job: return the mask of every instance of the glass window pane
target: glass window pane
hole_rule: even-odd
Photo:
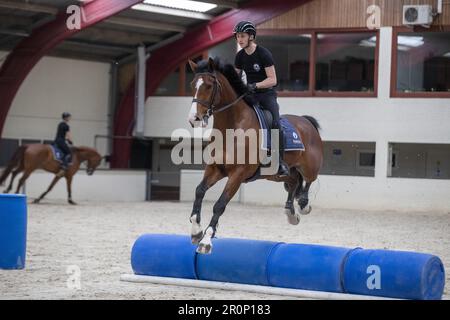
[[[350,141],[346,142],[336,141],[324,141],[323,147],[324,153],[324,160],[323,165],[320,171],[320,174],[325,175],[336,175],[359,176],[374,176],[375,172],[375,142],[355,142]]]
[[[362,33],[326,34],[317,34],[316,71],[316,82],[315,87],[317,91],[340,92],[374,92],[374,84],[376,43],[377,38],[376,33]]]
[[[308,34],[294,34],[296,35],[258,36],[257,39],[257,43],[268,49],[272,54],[274,59],[277,76],[278,84],[276,89],[281,92],[302,91],[309,91],[309,78],[310,54],[311,36]]]
[[[375,165],[375,153],[373,152],[360,152],[359,157],[359,166],[364,167],[374,167]]]
[[[425,32],[423,33],[399,33],[397,37],[397,91],[404,92],[450,92],[450,32]]]
[[[155,92],[154,96],[177,96],[178,94],[179,78],[179,68],[177,68],[174,72],[170,73],[161,83]]]
[[[414,178],[443,179],[450,179],[450,144],[430,144],[408,143],[390,143],[392,169],[390,177]]]

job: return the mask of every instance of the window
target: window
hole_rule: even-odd
[[[315,91],[326,92],[374,92],[375,88],[375,62],[377,41],[377,37],[376,33],[321,33],[317,34],[317,39],[315,73],[316,78],[315,87]]]
[[[278,83],[276,89],[280,96],[363,97],[377,97],[377,76],[379,32],[365,29],[333,31],[328,32],[293,30],[262,30],[258,30],[257,43],[269,49],[274,57]],[[179,68],[162,82],[154,95],[190,95],[191,91],[189,86],[193,76],[186,59]],[[235,40],[231,38],[190,59],[205,59],[209,56],[213,57],[217,56],[228,62],[233,64],[237,48]]]
[[[364,176],[374,176],[375,172],[375,142],[344,142],[326,141],[324,144],[324,157],[323,166],[319,174],[330,175]]]
[[[307,91],[309,90],[311,34],[295,34],[291,35],[270,35],[258,37],[257,42],[271,51],[276,65],[276,68],[278,84],[277,90],[281,92],[296,92]]]
[[[393,53],[391,95],[394,97],[415,96],[422,97],[450,97],[450,31],[432,31],[418,32],[404,31],[401,29],[393,33],[394,40]]]
[[[356,97],[376,97],[377,90],[378,31],[352,31],[322,32],[318,31],[306,32],[301,32],[293,30],[259,30],[257,42],[271,51],[274,57],[277,72],[278,84],[277,90],[280,96],[295,96]]]
[[[178,95],[179,84],[180,80],[180,68],[177,68],[174,72],[170,73],[161,83],[154,94],[156,96],[174,96]]]
[[[398,143],[390,143],[389,147],[389,151],[391,155],[391,168],[389,171],[388,176],[392,177],[413,178],[442,179],[450,179],[450,144],[432,144]]]
[[[190,85],[194,77],[194,75],[191,69],[187,59],[180,64],[175,71],[168,75],[161,83],[154,94],[156,96],[180,96],[191,95],[191,90]],[[189,58],[195,62],[197,62],[203,59],[207,59],[208,55],[207,52],[203,52],[202,54]]]
[[[374,151],[366,150],[358,150],[357,155],[357,162],[358,160],[357,167],[360,168],[374,168],[375,166],[375,153]]]

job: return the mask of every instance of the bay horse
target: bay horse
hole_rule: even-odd
[[[23,172],[16,189],[16,193],[19,193],[20,189],[32,172],[39,168],[55,174],[54,178],[47,190],[38,198],[34,200],[34,203],[39,203],[52,189],[60,179],[64,176],[67,182],[68,202],[73,205],[77,204],[72,199],[71,185],[73,176],[76,174],[82,162],[87,161],[87,174],[92,175],[101,162],[102,156],[93,148],[81,146],[77,147],[71,147],[72,155],[72,162],[64,173],[64,175],[60,175],[60,163],[55,159],[50,145],[44,144],[30,144],[18,147],[5,169],[0,177],[0,185],[3,185],[10,173],[12,174],[10,183],[4,193],[9,193],[13,186],[14,179],[19,173]]]
[[[232,65],[224,63],[219,59],[210,58],[196,63],[189,61],[190,66],[195,75],[191,85],[193,96],[192,104],[188,119],[192,127],[206,127],[209,116],[214,115],[213,129],[219,130],[226,141],[226,129],[240,129],[244,130],[252,129],[258,131],[260,127],[256,113],[243,99],[247,93],[247,88]],[[226,149],[225,144],[219,157],[223,157],[220,165],[216,162],[208,164],[205,169],[203,179],[196,189],[192,212],[190,218],[192,243],[198,245],[197,252],[204,254],[210,253],[212,249],[212,239],[216,234],[218,222],[228,203],[233,197],[241,185],[254,176],[261,164],[256,163],[228,164],[225,160],[231,151]],[[301,214],[309,214],[311,210],[308,195],[311,184],[316,180],[323,161],[323,145],[319,132],[320,126],[316,119],[310,116],[284,115],[295,128],[300,136],[305,147],[305,151],[293,151],[285,152],[284,159],[290,169],[289,176],[280,177],[275,175],[262,176],[258,178],[279,182],[284,182],[285,189],[288,193],[285,210],[289,223],[295,225],[299,223]],[[201,208],[203,199],[207,190],[224,177],[229,178],[222,193],[214,205],[212,218],[208,227],[203,231],[201,224]],[[247,139],[244,144],[246,155],[257,150],[249,150],[249,143]],[[295,211],[294,200],[298,200],[299,214]],[[233,140],[233,157],[236,153],[237,144]]]

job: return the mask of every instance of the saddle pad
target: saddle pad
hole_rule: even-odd
[[[284,139],[285,151],[304,151],[305,149],[304,145],[301,140],[301,138],[292,124],[285,118],[281,116],[280,121],[281,127],[284,133]],[[271,146],[270,132],[263,110],[258,106],[254,104],[253,108],[257,116],[260,126],[263,130],[263,135],[261,145],[261,150],[270,150]]]
[[[63,158],[64,154],[56,145],[52,144],[50,146],[53,153],[53,156],[55,160],[59,162],[63,162]],[[73,163],[72,162],[72,156],[70,156],[69,159],[69,164]]]

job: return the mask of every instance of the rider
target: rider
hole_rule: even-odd
[[[71,154],[70,148],[67,144],[68,141],[71,145],[73,144],[71,136],[70,128],[68,124],[71,118],[71,114],[67,112],[63,112],[62,117],[63,121],[60,122],[58,126],[56,135],[54,143],[63,153],[63,162],[61,168],[63,172],[67,170],[69,158]]]
[[[273,118],[273,129],[280,129],[279,117],[279,107],[277,103],[277,95],[274,88],[277,84],[276,72],[272,55],[269,50],[255,43],[256,33],[256,29],[253,23],[248,21],[240,21],[234,28],[233,33],[239,46],[243,49],[236,54],[235,63],[235,67],[240,75],[244,71],[247,78],[247,87],[253,98],[260,104],[262,108],[270,111]],[[279,132],[279,164],[278,175],[283,176],[289,175],[289,169],[283,160],[284,148],[284,141],[281,129]]]

